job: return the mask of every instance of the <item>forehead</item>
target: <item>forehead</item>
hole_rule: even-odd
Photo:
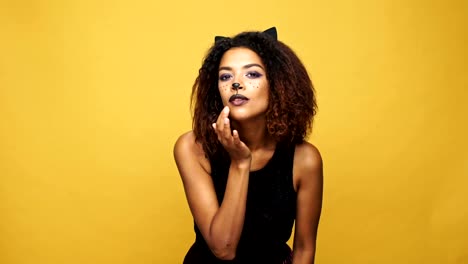
[[[241,67],[245,65],[255,63],[261,65],[263,68],[264,66],[261,59],[258,55],[258,54],[253,51],[250,49],[242,47],[236,47],[228,50],[224,53],[221,59],[220,66],[221,67],[226,66],[233,67],[237,66]]]

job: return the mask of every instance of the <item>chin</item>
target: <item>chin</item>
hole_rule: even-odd
[[[244,111],[240,109],[238,110],[240,111],[232,110],[231,109],[230,118],[234,121],[240,122],[245,121],[252,121],[259,118],[265,118],[265,113],[263,112],[255,112],[255,113],[247,111]]]

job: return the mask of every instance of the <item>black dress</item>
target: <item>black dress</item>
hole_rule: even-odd
[[[296,193],[293,186],[292,172],[295,146],[285,146],[277,145],[273,156],[262,169],[250,172],[244,226],[238,246],[235,259],[230,261],[223,261],[216,258],[211,252],[197,226],[195,225],[196,240],[185,257],[184,264],[248,263],[257,263],[276,264],[291,263],[291,250],[287,244],[291,234],[296,212]],[[211,175],[220,205],[223,199],[228,176],[230,162],[212,159],[210,161],[212,171]]]

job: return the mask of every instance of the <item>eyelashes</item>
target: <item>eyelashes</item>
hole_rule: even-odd
[[[260,78],[264,75],[256,71],[250,71],[246,73],[245,76],[250,79],[255,79]],[[226,74],[221,74],[219,77],[219,81],[227,81],[232,79],[234,75],[225,73]]]
[[[249,78],[254,79],[259,78],[263,76],[261,73],[257,72],[249,72],[245,75]]]
[[[219,80],[222,81],[226,81],[232,78],[232,75],[230,74],[222,74],[219,76]]]

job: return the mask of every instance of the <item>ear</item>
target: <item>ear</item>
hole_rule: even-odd
[[[277,32],[276,27],[272,27],[268,29],[263,32],[264,33],[268,35],[274,39],[277,40]]]
[[[227,39],[228,39],[228,37],[220,36],[215,36],[215,43],[217,43],[222,40]]]

